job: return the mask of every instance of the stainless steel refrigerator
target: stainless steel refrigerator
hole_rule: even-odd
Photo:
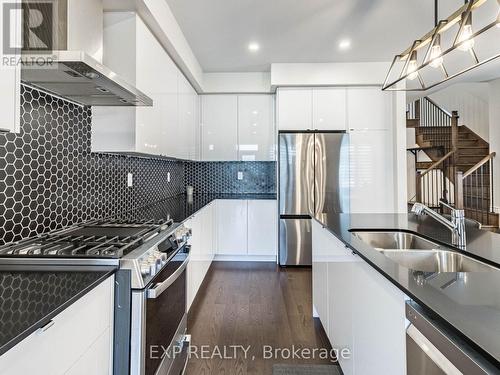
[[[311,216],[329,213],[349,212],[349,145],[347,133],[341,132],[279,132],[279,211],[280,215],[279,234],[279,261],[281,266],[311,266],[312,260]]]

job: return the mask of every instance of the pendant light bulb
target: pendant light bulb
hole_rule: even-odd
[[[410,58],[407,69],[407,79],[412,80],[416,79],[418,76],[417,67],[418,69],[417,56],[417,52],[413,51]]]
[[[430,60],[430,66],[434,68],[436,68],[440,67],[443,63],[443,59],[441,45],[440,35],[438,34],[432,47],[431,48],[429,62]]]
[[[473,48],[474,44],[474,40],[472,37],[473,33],[472,26],[472,19],[470,14],[467,20],[466,20],[459,37],[458,39],[458,43],[463,42],[458,48],[459,50],[464,51],[468,51]],[[462,22],[464,22],[464,15],[462,15]]]

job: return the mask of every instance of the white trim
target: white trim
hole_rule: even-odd
[[[261,255],[230,255],[216,254],[214,260],[215,261],[220,261],[243,262],[272,262],[276,263],[276,256],[274,255],[269,256]]]

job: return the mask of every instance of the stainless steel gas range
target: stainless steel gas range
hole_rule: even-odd
[[[185,369],[189,347],[189,337],[186,331],[186,268],[189,258],[189,239],[192,233],[181,224],[175,224],[171,221],[111,221],[95,221],[42,235],[34,238],[0,247],[0,263],[28,267],[77,269],[81,267],[94,267],[115,265],[118,269],[115,279],[114,375],[140,375],[181,374]]]

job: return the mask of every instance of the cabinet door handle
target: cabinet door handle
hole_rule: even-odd
[[[39,328],[38,332],[41,334],[42,334],[52,327],[55,323],[53,320],[51,320],[43,326]]]

